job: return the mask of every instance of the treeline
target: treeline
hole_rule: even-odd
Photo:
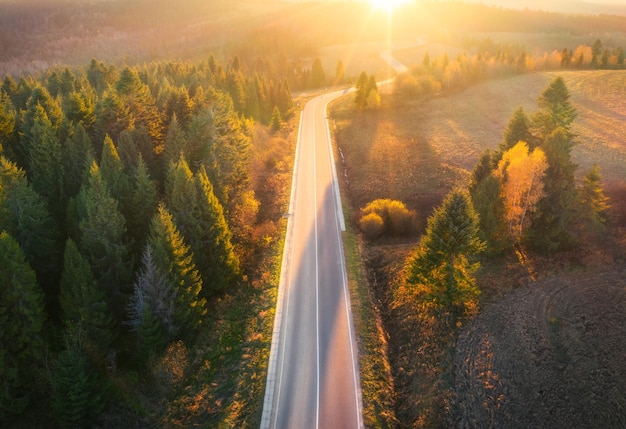
[[[482,80],[536,71],[548,71],[568,69],[626,69],[624,48],[605,46],[601,40],[597,39],[592,46],[582,45],[573,50],[565,48],[547,53],[540,57],[534,57],[521,46],[511,45],[498,45],[488,39],[483,42],[474,42],[479,53],[472,55],[461,53],[451,59],[446,53],[432,59],[427,52],[420,64],[412,67],[410,72],[399,75],[395,82],[395,93],[400,96],[410,97],[431,95],[443,90],[459,90]]]
[[[250,169],[254,122],[268,124],[273,116],[273,127],[279,130],[282,119],[294,115],[288,83],[250,72],[236,57],[224,66],[211,57],[200,63],[172,62],[120,68],[93,59],[88,68],[53,68],[40,77],[4,78],[0,91],[0,321],[0,421],[7,425],[34,402],[43,401],[61,425],[80,426],[98,414],[109,397],[107,375],[114,374],[118,365],[138,369],[176,340],[192,346],[214,299],[237,288],[243,277],[255,272],[257,252],[268,243],[254,232],[255,226],[281,216],[272,203],[277,194],[270,184],[255,190]],[[271,176],[271,162],[264,167]]]

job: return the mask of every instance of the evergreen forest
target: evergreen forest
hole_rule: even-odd
[[[251,176],[273,173],[274,163],[261,164],[261,172],[252,173],[254,147],[264,144],[294,113],[289,85],[276,74],[252,72],[235,57],[224,65],[211,56],[200,62],[162,62],[122,68],[93,59],[87,67],[57,67],[39,76],[5,77],[0,88],[0,279],[0,380],[0,422],[16,423],[33,408],[41,421],[46,415],[62,426],[75,427],[93,422],[107,405],[124,397],[123,380],[133,373],[146,374],[145,367],[161,358],[172,345],[191,351],[201,330],[212,329],[207,320],[222,298],[245,286],[258,269],[267,240],[276,239],[276,228],[266,227],[281,218],[275,189]],[[266,225],[260,234],[257,225]]]

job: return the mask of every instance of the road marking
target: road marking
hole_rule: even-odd
[[[343,247],[343,243],[341,239],[341,233],[338,229],[337,233],[338,243],[340,254],[340,262],[342,270],[342,277],[344,297],[350,342],[350,351],[352,363],[352,368],[354,385],[357,420],[357,428],[362,429],[364,425],[362,418],[362,412],[361,408],[362,400],[362,394],[358,375],[357,363],[355,357],[355,336],[354,338],[351,316],[351,305],[347,279],[347,272],[345,264],[345,257]]]
[[[320,392],[320,339],[319,330],[319,271],[318,248],[318,220],[317,197],[317,167],[316,144],[316,124],[314,120],[313,133],[313,175],[314,191],[313,189],[315,211],[314,218],[314,232],[315,254],[315,275],[316,279],[315,283],[316,307],[316,423],[315,428],[319,429]]]
[[[338,181],[336,167],[334,159],[334,155],[332,147],[332,141],[330,131],[330,121],[326,115],[326,127],[327,135],[328,147],[330,158],[331,168],[332,174],[333,188],[335,196],[337,215],[341,231],[345,231],[346,230],[340,194],[339,183]],[[331,100],[330,100],[325,103],[324,108],[324,112],[327,116],[328,106]]]

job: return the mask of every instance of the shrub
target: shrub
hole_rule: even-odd
[[[378,199],[369,203],[366,207],[361,210],[361,217],[359,223],[361,229],[369,239],[373,239],[384,233],[390,235],[407,235],[415,232],[416,218],[416,214],[413,210],[408,210],[402,202],[396,200],[386,199]],[[372,215],[373,213],[382,223],[380,232],[374,236],[369,235],[364,228],[365,220],[370,219],[366,222],[374,222]]]
[[[361,217],[359,221],[359,226],[361,230],[365,235],[368,239],[373,240],[379,237],[383,233],[384,227],[384,221],[378,214],[374,213],[370,213]]]

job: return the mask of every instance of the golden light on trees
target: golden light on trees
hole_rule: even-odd
[[[498,165],[497,175],[503,182],[503,189],[506,211],[506,218],[510,234],[517,242],[521,237],[524,229],[528,222],[528,214],[536,209],[537,202],[543,197],[544,193],[543,177],[548,166],[545,154],[540,148],[535,148],[530,154],[528,145],[521,141],[505,153]]]

